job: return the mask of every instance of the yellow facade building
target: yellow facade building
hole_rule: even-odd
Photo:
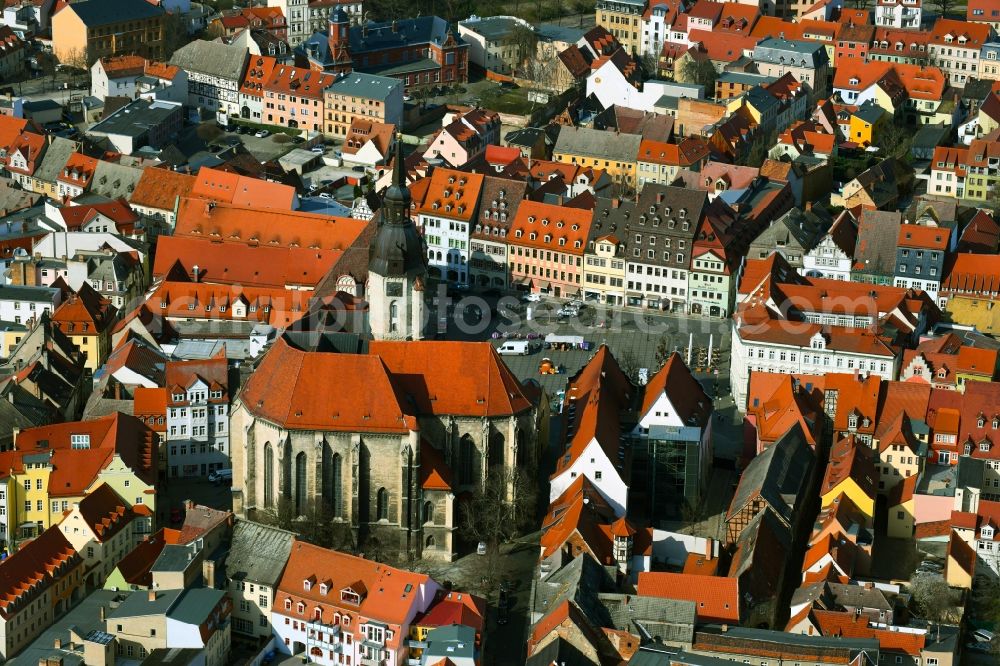
[[[142,0],[85,0],[64,5],[51,18],[53,50],[60,63],[85,70],[100,58],[126,54],[136,54],[152,60],[163,61],[167,55],[165,51],[166,13],[161,7]]]

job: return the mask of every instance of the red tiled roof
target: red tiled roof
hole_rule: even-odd
[[[67,576],[74,568],[82,563],[82,559],[56,526],[51,526],[36,538],[21,544],[19,549],[0,563],[0,616],[7,620],[27,608],[26,604],[17,602],[23,599],[32,599],[39,589],[47,588]]]
[[[817,627],[824,636],[878,639],[881,650],[892,653],[903,653],[918,659],[925,644],[925,633],[870,627],[868,617],[849,612],[831,611],[815,609],[812,615]]]
[[[639,572],[637,590],[639,595],[669,599],[693,601],[696,605],[696,616],[699,622],[716,622],[731,623],[740,621],[738,578],[658,572]]]
[[[701,385],[694,377],[678,353],[674,351],[661,369],[654,374],[645,387],[641,415],[646,415],[660,397],[665,393],[681,421],[686,424],[704,426],[712,414],[712,401],[705,393]]]
[[[400,392],[412,397],[412,404],[419,414],[444,414],[490,417],[519,414],[532,406],[519,381],[502,360],[492,345],[486,342],[424,341],[419,343],[391,341],[370,341],[369,354],[380,358]]]
[[[196,180],[194,176],[163,168],[149,167],[144,170],[130,198],[130,202],[134,205],[155,209],[173,211],[180,199],[189,196]]]
[[[161,528],[158,532],[146,538],[138,544],[118,562],[117,569],[122,576],[128,583],[142,587],[149,587],[152,582],[151,569],[166,544],[176,544],[180,534],[178,530],[167,528]]]
[[[587,239],[592,219],[592,210],[566,208],[553,204],[527,200],[520,203],[507,237],[508,244],[581,255],[585,253]]]
[[[289,185],[267,181],[226,171],[205,167],[200,167],[190,193],[193,197],[255,208],[291,210],[296,197],[295,188]]]
[[[301,541],[295,540],[286,567],[276,590],[274,607],[278,613],[283,612],[285,600],[290,599],[294,607],[300,601],[306,605],[305,617],[314,618],[316,609],[320,610],[320,617],[325,624],[332,624],[335,611],[352,613],[372,621],[386,623],[397,627],[394,638],[386,644],[395,650],[407,637],[400,631],[409,621],[414,608],[436,591],[437,585],[427,575],[415,573],[344,553],[326,549]],[[351,589],[361,597],[359,605],[341,601],[341,591]],[[304,589],[305,580],[313,581],[309,590]],[[326,595],[321,592],[324,585],[328,591]]]
[[[134,515],[126,502],[106,483],[102,483],[87,494],[78,504],[79,515],[94,534],[98,542],[102,543],[106,542],[123,529],[134,519]]]
[[[242,403],[251,413],[283,427],[305,430],[323,430],[357,432],[384,432],[403,433],[416,429],[415,419],[405,413],[402,406],[406,401],[392,383],[389,372],[381,358],[372,354],[366,355],[300,351],[279,337],[246,383],[240,397]],[[331,377],[365,377],[365,391],[328,391],[323,388]]]
[[[821,485],[820,494],[825,495],[834,490],[842,483],[848,479],[853,480],[862,493],[874,501],[876,493],[876,472],[870,449],[857,443],[854,436],[850,436],[839,439],[831,448],[829,461]]]

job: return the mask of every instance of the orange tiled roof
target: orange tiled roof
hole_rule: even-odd
[[[451,169],[439,168],[433,171],[424,200],[418,210],[419,214],[442,217],[470,222],[473,216],[484,181],[484,174],[467,173]]]
[[[690,137],[683,140],[678,144],[643,139],[640,143],[637,161],[674,166],[689,167],[707,159],[709,155],[709,146],[705,141],[697,137]]]
[[[314,71],[304,68],[289,65],[277,64],[271,71],[271,76],[263,85],[264,90],[281,94],[291,95],[301,98],[307,98],[322,101],[325,89],[336,81],[336,75]]]
[[[161,210],[173,211],[179,199],[189,196],[196,180],[194,176],[163,168],[155,168],[151,167],[144,170],[130,197],[130,203],[134,205]]]
[[[425,341],[420,343],[372,340],[368,347],[369,354],[378,357],[385,366],[398,390],[412,397],[412,404],[418,414],[445,414],[490,417],[518,414],[530,408],[532,404],[519,381],[489,342]]]
[[[301,541],[295,540],[286,567],[276,590],[274,608],[283,613],[285,599],[291,600],[293,607],[301,601],[306,605],[305,617],[314,618],[317,608],[323,622],[331,625],[336,611],[396,626],[395,637],[387,643],[393,650],[408,638],[400,631],[412,618],[413,609],[436,591],[437,586],[427,575],[406,571],[370,560],[323,548]],[[351,590],[360,596],[360,603],[353,604],[342,601],[341,590]],[[306,580],[311,582],[309,591],[303,586]]]
[[[738,578],[659,572],[639,572],[637,591],[639,595],[696,602],[696,618],[701,622],[714,622],[731,623],[740,621]]]
[[[867,449],[858,444],[852,434],[838,440],[832,447],[830,451],[830,458],[821,485],[820,494],[825,495],[834,490],[848,479],[852,480],[865,495],[874,501],[876,493],[876,471],[872,457]]]
[[[67,576],[76,567],[82,564],[82,559],[56,526],[52,526],[32,541],[22,544],[18,550],[0,563],[0,614],[7,620],[27,608],[25,601],[35,598],[29,594],[38,589],[48,587]]]
[[[134,515],[126,502],[106,483],[102,483],[87,494],[78,504],[79,515],[94,534],[98,542],[104,543],[108,541],[123,529],[134,519]]]
[[[892,653],[903,653],[913,657],[919,657],[925,645],[925,633],[896,631],[869,626],[869,621],[867,617],[850,612],[830,611],[815,609],[812,614],[815,623],[822,635],[849,638],[863,638],[878,639],[881,650]]]
[[[520,203],[507,237],[508,244],[558,251],[567,254],[584,254],[592,217],[592,210],[566,208],[553,204],[527,200]]]
[[[108,299],[102,296],[92,288],[88,282],[84,282],[77,293],[70,295],[68,299],[64,300],[53,313],[51,319],[54,325],[64,333],[70,335],[98,335],[102,333],[115,323],[117,316],[117,310]]]
[[[646,415],[660,397],[666,394],[678,416],[685,424],[704,426],[712,413],[712,401],[705,393],[701,385],[694,377],[678,353],[674,352],[660,370],[656,372],[645,387],[641,414]]]
[[[291,210],[296,197],[295,187],[259,179],[217,169],[202,167],[197,173],[195,182],[191,189],[191,196],[241,206],[261,208]]]

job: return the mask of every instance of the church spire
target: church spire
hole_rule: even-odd
[[[382,205],[379,211],[379,225],[377,234],[371,247],[369,270],[384,276],[394,276],[424,274],[426,270],[423,244],[418,232],[410,217],[411,196],[406,181],[401,136],[397,133],[396,140],[392,182],[383,195]]]

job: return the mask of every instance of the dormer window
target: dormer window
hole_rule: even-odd
[[[987,452],[991,449],[991,444],[988,439],[983,439],[979,444],[979,450],[982,452]]]
[[[305,610],[305,605],[303,602],[299,602],[297,605],[296,609],[299,614],[304,614]]]
[[[329,590],[329,586],[325,583],[321,583],[320,586],[320,594],[324,596],[328,594]]]
[[[851,429],[856,429],[858,424],[858,418],[856,414],[851,414],[848,419],[848,427]]]
[[[290,599],[286,599],[285,602],[285,610],[287,611],[291,611],[292,605],[292,603]]]
[[[997,430],[1000,426],[1000,418],[999,418],[995,416],[992,420],[992,428],[993,430]]]
[[[985,418],[982,416],[980,416],[977,421],[977,427],[982,428],[985,426]]]
[[[311,579],[305,579],[303,582],[303,587],[304,591],[310,591],[312,586],[312,582]]]
[[[993,539],[994,534],[994,530],[992,526],[988,525],[984,525],[981,529],[981,539]]]
[[[966,456],[971,455],[972,449],[972,444],[970,443],[966,443],[964,448],[964,452]]]

